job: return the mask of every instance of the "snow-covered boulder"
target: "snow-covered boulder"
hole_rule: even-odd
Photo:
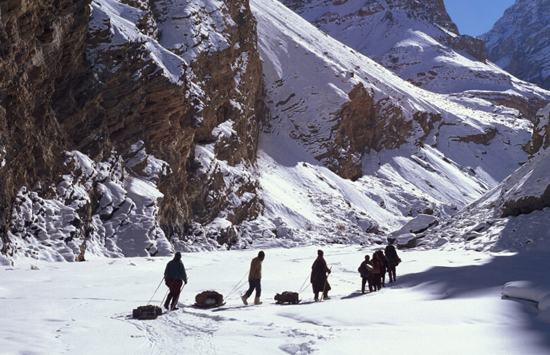
[[[439,222],[437,217],[431,215],[421,214],[408,222],[400,229],[392,233],[393,236],[396,236],[408,233],[419,234],[425,231],[431,227],[437,225]]]

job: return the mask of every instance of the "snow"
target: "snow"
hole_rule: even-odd
[[[398,281],[375,293],[360,295],[360,276],[356,270],[366,253],[372,253],[374,247],[323,246],[327,263],[333,269],[329,279],[332,286],[331,299],[315,304],[308,282],[317,247],[265,249],[266,257],[263,265],[262,306],[243,306],[239,298],[245,290],[250,260],[257,254],[257,250],[249,250],[184,254],[183,261],[190,279],[180,298],[179,310],[146,321],[131,319],[131,309],[150,303],[159,306],[167,290],[162,281],[164,268],[170,257],[151,258],[99,259],[81,263],[51,263],[27,260],[12,266],[1,266],[0,306],[3,310],[0,325],[1,353],[12,354],[65,353],[96,354],[101,353],[142,354],[309,354],[353,354],[375,341],[387,352],[394,354],[547,354],[550,349],[548,321],[534,303],[517,300],[513,297],[543,302],[549,285],[548,260],[544,254],[530,254],[427,251],[400,250],[399,254],[403,261],[397,268]],[[220,308],[202,309],[193,307],[195,295],[207,289],[214,289],[225,295],[226,305]],[[284,306],[274,304],[273,295],[287,290],[297,292],[303,287],[300,304]]]
[[[157,221],[160,200],[163,196],[156,184],[160,176],[166,174],[168,167],[166,163],[145,153],[143,142],[136,142],[126,154],[131,157],[125,162],[114,150],[107,161],[96,163],[87,156],[77,151],[65,152],[65,174],[62,181],[52,187],[56,193],[48,197],[43,196],[40,184],[35,184],[33,191],[22,186],[13,207],[12,216],[8,237],[11,242],[8,246],[11,261],[27,258],[52,261],[74,261],[83,254],[86,259],[106,257],[161,255],[170,255],[172,248]],[[79,215],[79,210],[95,206],[95,197],[99,202],[96,210],[91,211],[90,221],[83,221]],[[137,165],[143,166],[139,172],[131,169]]]
[[[550,184],[550,149],[529,159],[521,147],[529,140],[532,124],[515,110],[491,103],[478,94],[544,96],[548,94],[519,84],[490,64],[481,64],[441,47],[428,32],[412,30],[384,41],[393,54],[415,54],[445,64],[453,75],[461,73],[459,67],[493,71],[494,76],[482,85],[463,76],[452,89],[443,85],[431,92],[413,86],[365,56],[327,36],[276,1],[253,0],[251,6],[258,22],[259,49],[263,63],[269,110],[273,116],[260,135],[256,166],[236,165],[215,158],[214,143],[196,145],[199,178],[217,172],[223,173],[225,185],[205,197],[208,202],[225,193],[231,205],[209,224],[197,227],[188,240],[168,240],[158,224],[159,201],[164,197],[156,185],[162,176],[171,173],[169,165],[146,152],[143,142],[136,142],[123,156],[116,153],[99,164],[78,151],[66,152],[68,172],[49,199],[40,195],[41,184],[19,190],[9,233],[13,257],[0,256],[0,308],[0,342],[6,354],[74,353],[205,354],[351,354],[372,344],[375,339],[384,352],[399,354],[547,354],[550,349],[550,285],[547,252],[550,248],[550,208],[515,217],[499,218],[498,211],[506,200],[541,196]],[[113,0],[94,0],[91,31],[105,29],[107,19],[111,46],[141,40],[160,69],[178,85],[185,68],[196,54],[225,49],[228,41],[219,30],[234,24],[221,14],[227,11],[224,2],[162,2],[162,21],[151,26],[163,31],[162,38],[138,31],[134,24],[148,13]],[[334,113],[349,101],[348,94],[355,85],[363,85],[378,102],[395,105],[409,122],[417,111],[441,115],[441,122],[418,144],[425,131],[414,122],[410,140],[400,148],[360,153],[363,176],[356,181],[341,178],[315,158],[325,152],[333,133]],[[398,268],[398,282],[374,294],[360,295],[357,268],[364,256],[383,246],[388,235],[396,237],[400,246],[414,240],[418,248],[399,251],[403,262]],[[190,281],[180,298],[182,309],[147,322],[129,318],[132,309],[150,303],[160,305],[166,290],[160,278],[173,250],[201,252],[183,254]],[[310,268],[318,248],[322,248],[331,268],[332,300],[315,304],[308,284]],[[238,296],[244,292],[250,259],[265,247],[263,305],[243,307]],[[212,288],[225,294],[226,306],[208,310],[193,308],[195,294]],[[257,199],[261,199],[263,208],[258,217],[234,226],[230,210]],[[89,206],[93,195],[100,201],[89,222],[92,230],[86,239],[72,239],[73,233],[84,233],[76,210]],[[300,306],[273,305],[275,293],[302,290]],[[214,128],[212,136],[219,140],[235,138],[234,122],[227,121]],[[222,233],[238,236],[235,246],[219,245],[215,238]],[[498,132],[489,144],[471,142],[464,138],[486,135],[494,129]],[[343,4],[341,14],[358,11],[359,1]],[[200,86],[188,72],[192,95],[203,95]],[[246,183],[258,184],[257,195],[240,189]],[[234,68],[247,66],[248,58],[244,53],[234,64]],[[73,262],[84,247],[87,262]],[[89,59],[108,47],[88,50]],[[0,151],[0,164],[4,164],[5,149]],[[197,42],[201,35],[209,35],[208,40]],[[468,92],[448,95],[458,89]]]
[[[356,217],[362,215],[384,233],[399,229],[410,219],[422,213],[430,213],[439,218],[447,218],[483,195],[517,169],[529,157],[522,147],[530,140],[532,123],[522,118],[517,110],[493,104],[477,94],[484,87],[500,91],[490,95],[519,95],[510,85],[509,78],[492,64],[484,64],[452,53],[440,58],[466,62],[468,67],[492,71],[502,78],[503,87],[495,88],[485,82],[474,87],[479,91],[463,94],[441,95],[415,87],[365,56],[331,38],[279,3],[257,0],[250,3],[258,24],[258,47],[263,64],[268,107],[272,117],[260,138],[258,162],[266,217],[272,222],[279,218],[297,235],[309,235],[303,239],[320,238],[330,230],[330,225],[338,224],[354,233],[362,222]],[[412,121],[411,136],[406,144],[396,149],[359,152],[355,158],[361,162],[363,176],[354,182],[343,180],[327,169],[327,161],[320,158],[326,154],[333,141],[338,119],[335,115],[349,99],[348,94],[356,85],[362,85],[380,106],[387,105],[388,115],[392,115],[392,109],[400,110],[407,122]],[[433,121],[434,128],[428,134],[413,118],[415,111],[441,115],[441,121]],[[413,31],[415,38],[400,38],[401,43],[420,44],[442,47],[421,31]],[[487,144],[469,141],[470,137],[484,136],[496,131],[494,138]],[[333,230],[329,234],[342,234]]]

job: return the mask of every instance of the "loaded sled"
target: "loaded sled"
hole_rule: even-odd
[[[160,307],[152,305],[148,305],[144,306],[140,306],[132,311],[132,316],[134,318],[143,320],[148,319],[155,319],[160,315],[162,314],[162,310]]]
[[[299,299],[299,295],[297,292],[285,291],[281,294],[277,293],[274,297],[274,298],[277,304],[298,304],[301,300]]]
[[[217,307],[225,305],[223,295],[216,291],[211,290],[205,291],[200,293],[196,295],[195,300],[196,301],[195,306],[203,308],[208,308]]]

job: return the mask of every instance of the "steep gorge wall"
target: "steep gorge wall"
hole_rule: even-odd
[[[32,186],[38,181],[48,184],[54,182],[61,166],[61,150],[68,148],[65,132],[59,122],[52,105],[56,91],[63,90],[69,78],[74,77],[81,68],[86,39],[90,0],[61,1],[51,0],[39,1],[14,0],[0,2],[0,182],[0,235],[4,244],[8,242],[7,233],[13,199],[21,186]]]
[[[12,223],[14,212],[22,213],[16,197],[22,188],[31,189],[43,199],[60,197],[58,186],[68,174],[82,174],[82,168],[66,161],[63,151],[80,151],[96,162],[118,162],[110,170],[122,169],[123,173],[114,180],[123,185],[126,176],[149,181],[162,193],[156,218],[166,237],[180,240],[197,233],[197,228],[210,222],[222,212],[230,223],[236,224],[261,210],[261,201],[254,197],[257,183],[250,176],[228,177],[220,167],[220,160],[232,168],[239,165],[253,166],[256,154],[259,121],[263,114],[263,87],[260,62],[256,47],[256,28],[247,1],[235,0],[215,3],[207,14],[199,3],[175,1],[53,1],[39,2],[3,2],[0,8],[0,178],[3,182],[0,200],[0,230],[3,252],[15,252],[14,244],[19,236],[33,237],[31,231],[38,222],[32,218],[16,226]],[[100,204],[107,196],[100,186],[106,181],[90,179],[86,187],[88,196],[82,206],[75,208],[77,227],[66,240],[81,240],[83,246],[91,235],[99,233],[96,215],[103,208]],[[187,12],[195,26],[204,26],[212,18],[225,25],[217,33],[209,32],[207,37],[198,29],[191,28],[189,43],[198,45],[181,48],[166,46],[179,17],[169,11],[177,8]],[[118,16],[128,15],[135,21],[135,27],[122,28]],[[159,174],[151,172],[151,160],[168,164]],[[200,159],[196,156],[199,146],[214,152],[209,159]],[[217,39],[208,36],[225,38],[228,42],[219,48],[212,45]],[[246,203],[231,204],[230,195],[233,200],[247,194]],[[113,213],[100,217],[103,225],[113,217]],[[218,242],[231,244],[231,240],[217,235]],[[220,125],[226,125],[228,133],[220,134]],[[122,210],[123,204],[114,207],[114,211]],[[72,206],[70,197],[63,202]]]

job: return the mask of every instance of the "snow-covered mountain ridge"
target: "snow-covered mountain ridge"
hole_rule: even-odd
[[[174,250],[184,251],[332,243],[382,244],[387,236],[417,216],[430,215],[431,220],[444,221],[494,187],[529,159],[525,148],[529,143],[533,124],[527,119],[525,102],[550,99],[550,93],[505,75],[500,88],[480,97],[470,90],[455,92],[432,92],[403,79],[370,58],[328,36],[278,2],[258,0],[249,3],[236,1],[185,2],[175,1],[142,2],[92,1],[88,39],[82,53],[86,70],[72,75],[94,85],[84,91],[75,79],[51,98],[65,145],[47,154],[63,158],[49,180],[37,173],[9,186],[15,190],[14,203],[5,203],[6,232],[2,237],[3,262],[9,263],[21,256],[52,260],[79,260],[107,256],[168,255]],[[11,144],[4,144],[0,174],[10,178],[17,169]],[[493,100],[498,94],[506,105]],[[483,89],[483,81],[471,85]]]
[[[433,92],[452,94],[459,100],[473,96],[485,99],[493,103],[519,109],[524,117],[534,118],[536,112],[548,102],[548,93],[536,86],[517,79],[495,65],[485,60],[485,46],[482,40],[468,36],[460,35],[457,28],[447,13],[442,0],[430,0],[408,1],[403,0],[331,1],[314,0],[310,1],[295,1],[289,0],[283,2],[324,32],[345,44],[375,60],[404,79],[418,86]]]
[[[405,82],[368,58],[326,36],[308,24],[301,23],[299,17],[277,4],[268,5],[261,2],[253,2],[253,11],[258,19],[259,43],[266,79],[268,106],[273,116],[269,135],[270,148],[276,141],[291,138],[313,157],[317,157],[327,167],[341,175],[351,171],[361,171],[360,177],[351,183],[357,191],[354,196],[363,195],[363,213],[380,223],[379,228],[386,232],[396,228],[410,217],[426,212],[444,218],[482,195],[519,166],[514,163],[528,157],[521,147],[529,140],[531,125],[529,121],[521,118],[519,112],[472,96],[463,95],[459,101],[456,96],[432,93]],[[374,137],[378,131],[380,140],[357,137],[360,132],[370,132]],[[302,215],[302,225],[295,221],[294,226],[304,229],[311,219]],[[332,147],[340,138],[347,150],[335,151]],[[371,115],[376,123],[365,130],[365,118]],[[297,176],[304,174],[301,168],[294,171]],[[335,187],[341,191],[349,191],[350,187]],[[315,194],[307,193],[300,197],[304,199]],[[344,193],[349,204],[353,205],[348,194]],[[285,166],[291,164],[291,159],[286,157]],[[339,209],[351,210],[343,203]],[[282,205],[285,199],[279,198],[277,204]],[[273,162],[269,170],[275,175]],[[309,179],[307,186],[316,186]],[[300,56],[304,59],[298,61],[292,59]],[[270,209],[266,198],[266,210]],[[285,151],[280,147],[275,151]]]

